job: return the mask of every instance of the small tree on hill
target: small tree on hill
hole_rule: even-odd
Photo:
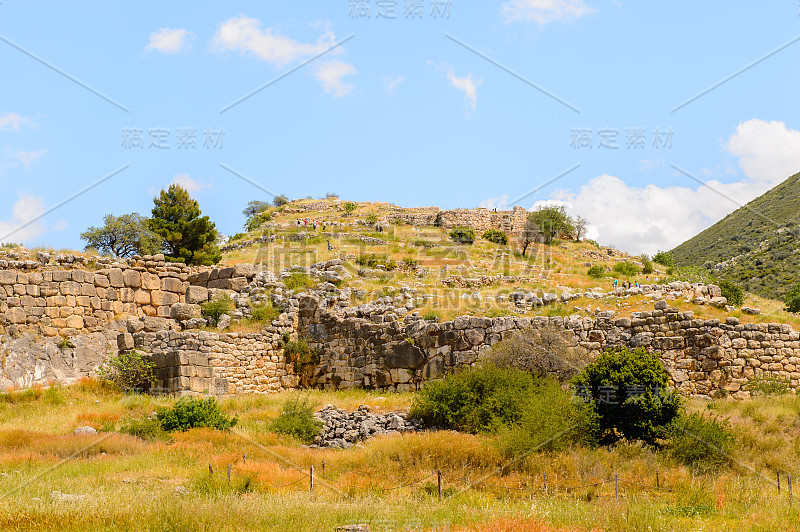
[[[246,207],[242,212],[242,213],[246,218],[250,218],[264,211],[270,207],[270,204],[266,202],[258,200],[253,200],[248,203]]]
[[[132,213],[119,216],[109,214],[103,217],[104,225],[101,227],[90,227],[81,234],[81,239],[86,241],[86,250],[92,248],[103,254],[112,254],[118,257],[128,257],[136,254],[145,255],[158,253],[162,246],[162,239],[150,230],[148,220],[137,213]]]
[[[275,196],[273,200],[273,205],[276,207],[280,207],[289,203],[290,199],[285,195],[281,194],[276,196]]]
[[[343,208],[344,209],[347,216],[352,216],[353,212],[357,209],[357,205],[353,202],[348,202],[344,203]]]
[[[163,238],[167,254],[171,259],[192,264],[200,264],[209,265],[217,263],[222,257],[216,244],[217,232],[214,224],[207,215],[202,217],[198,202],[192,198],[186,190],[177,184],[172,184],[167,191],[162,190],[159,196],[155,197],[150,226],[151,230]]]
[[[529,213],[527,220],[537,227],[545,242],[548,246],[552,244],[553,239],[563,234],[570,235],[575,231],[572,219],[567,214],[564,206],[546,206]]]
[[[530,244],[541,241],[543,240],[543,236],[537,224],[529,216],[524,225],[521,236],[521,242],[523,247],[522,252],[523,258]]]
[[[800,313],[800,283],[799,283],[789,292],[788,292],[784,299],[784,301],[787,307],[786,310],[793,313]]]

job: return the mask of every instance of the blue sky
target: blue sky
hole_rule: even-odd
[[[634,253],[671,248],[800,169],[800,110],[796,97],[800,68],[800,6],[797,1],[668,3],[591,0],[496,0],[483,2],[416,0],[264,2],[72,2],[3,0],[0,6],[0,177],[5,193],[0,199],[0,240],[55,247],[81,248],[80,233],[109,213],[150,212],[153,196],[174,181],[184,184],[225,235],[242,230],[242,208],[252,199],[271,200],[270,193],[319,197],[330,191],[354,201],[381,201],[410,206],[529,208],[547,201],[562,201],[573,214],[588,218],[595,239]]]

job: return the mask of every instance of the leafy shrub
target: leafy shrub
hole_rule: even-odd
[[[404,257],[401,262],[401,268],[411,270],[416,269],[419,265],[419,261],[410,257]]]
[[[744,300],[744,292],[742,287],[732,281],[726,279],[719,282],[718,286],[720,287],[723,297],[725,297],[730,305],[741,306]]]
[[[614,265],[612,269],[615,272],[621,275],[628,276],[632,276],[636,275],[640,273],[640,268],[634,263],[630,261],[623,261]]]
[[[452,240],[457,243],[470,245],[474,243],[476,237],[474,229],[470,227],[455,227],[450,231],[449,235]]]
[[[300,272],[292,272],[290,276],[282,280],[287,289],[292,290],[311,288],[317,283],[307,274]]]
[[[540,328],[532,328],[511,334],[493,347],[489,359],[496,365],[500,367],[510,367],[529,372],[537,377],[553,377],[557,380],[563,382],[567,381],[579,373],[585,366],[585,353],[581,350],[572,349],[564,337],[562,330],[550,325]]]
[[[385,255],[380,256],[373,254],[361,255],[355,261],[358,265],[369,268],[375,268],[378,266],[384,267],[387,271],[391,271],[397,268],[396,262]]]
[[[358,207],[356,203],[352,202],[348,202],[344,203],[343,208],[344,209],[347,216],[352,216],[352,214],[357,208]]]
[[[667,267],[674,267],[674,259],[671,253],[672,252],[662,251],[659,250],[652,258],[653,262],[654,262]]]
[[[273,212],[272,210],[266,210],[255,214],[247,219],[245,223],[244,228],[247,232],[251,232],[256,230],[271,219]]]
[[[603,266],[599,265],[594,265],[589,268],[587,273],[590,278],[597,279],[602,278],[605,274],[605,270]]]
[[[157,411],[157,418],[163,430],[168,431],[185,431],[192,428],[208,427],[220,430],[227,430],[236,425],[238,421],[237,417],[232,417],[222,412],[216,399],[212,397],[204,398],[190,398],[182,398],[171,408],[163,408]]]
[[[736,442],[727,420],[709,419],[698,413],[693,413],[688,415],[682,415],[672,422],[669,428],[670,441],[668,447],[670,455],[680,462],[701,472],[706,472],[718,470],[730,464],[730,455]]]
[[[375,225],[377,223],[378,219],[378,215],[374,213],[371,213],[366,216],[365,220],[367,224],[371,225]]]
[[[97,371],[98,378],[112,383],[124,392],[139,391],[147,391],[155,380],[155,365],[150,358],[134,350],[129,352],[123,352],[116,356],[107,359]]]
[[[75,348],[75,346],[71,339],[66,337],[62,337],[57,343],[57,347],[62,350],[64,349],[71,348]]]
[[[502,231],[498,229],[489,229],[483,233],[482,237],[486,240],[495,243],[499,245],[508,245],[508,236]]]
[[[202,315],[211,318],[214,324],[218,323],[221,316],[230,312],[233,308],[233,304],[231,298],[224,293],[213,300],[203,304],[201,306]]]
[[[256,322],[263,323],[270,323],[280,315],[280,310],[273,307],[271,302],[267,301],[267,302],[251,307],[251,319]]]
[[[421,239],[416,239],[412,241],[412,245],[419,247],[430,248],[435,247],[436,243],[429,240]]]
[[[549,379],[539,381],[539,384],[526,399],[525,407],[517,423],[500,431],[498,441],[501,451],[507,456],[521,456],[535,450],[551,451],[560,450],[572,443],[581,443],[587,445],[595,444],[599,433],[596,416],[590,404],[574,401],[572,396],[561,388],[558,383]]]
[[[587,239],[586,242],[598,249],[601,249],[601,246],[596,241],[591,239]]]
[[[742,386],[743,390],[747,391],[754,396],[778,396],[788,394],[790,387],[790,382],[779,378],[771,374],[765,374],[752,378]]]
[[[290,199],[285,195],[281,194],[276,196],[275,196],[273,200],[273,205],[276,207],[280,207],[285,205],[289,203]]]
[[[786,311],[794,313],[800,313],[800,282],[794,288],[787,293],[784,299],[784,303],[786,304]]]
[[[411,417],[420,419],[428,426],[474,433],[485,432],[493,432],[504,426],[512,425],[520,420],[527,403],[526,398],[536,386],[534,377],[529,373],[511,368],[500,368],[492,364],[449,375],[443,380],[433,381],[415,395],[411,411]]]
[[[159,420],[154,417],[147,417],[142,419],[133,419],[124,423],[119,430],[120,433],[128,434],[148,441],[163,440],[169,439],[168,433],[163,429]]]
[[[642,254],[640,257],[640,261],[642,264],[642,274],[648,275],[654,273],[653,263],[649,258],[647,254]]]
[[[668,375],[661,363],[657,354],[647,352],[642,347],[632,351],[625,349],[608,350],[572,381],[579,396],[590,399],[596,413],[604,442],[612,442],[624,438],[654,443],[656,439],[664,437],[666,428],[678,414],[680,409],[680,397],[667,389]]]
[[[293,364],[295,373],[300,373],[303,366],[308,364],[315,365],[319,364],[320,360],[320,355],[319,351],[311,347],[305,338],[301,337],[296,340],[287,342],[284,348],[284,355],[287,363]]]
[[[285,434],[296,438],[306,444],[312,443],[321,430],[323,424],[313,416],[314,410],[308,402],[308,397],[301,400],[298,396],[295,400],[290,399],[285,402],[281,414],[271,422],[271,427],[274,432],[281,434]]]

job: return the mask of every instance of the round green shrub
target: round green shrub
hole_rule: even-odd
[[[634,263],[630,261],[623,261],[614,265],[612,268],[613,271],[621,275],[628,276],[632,276],[636,275],[640,273],[640,268]]]
[[[489,229],[483,233],[482,237],[486,240],[494,243],[500,245],[508,245],[508,236],[502,231],[498,229]]]
[[[794,313],[800,313],[800,283],[798,283],[792,290],[788,292],[784,299],[784,303],[786,304],[786,311]]]
[[[587,273],[590,278],[597,279],[602,278],[605,274],[605,270],[603,266],[599,265],[594,265],[589,268]]]
[[[718,283],[723,297],[725,297],[730,305],[741,306],[744,300],[744,293],[742,287],[732,281],[725,279]]]
[[[449,235],[451,239],[455,242],[462,244],[473,244],[476,237],[474,229],[470,227],[455,227],[450,231]]]
[[[306,444],[313,443],[315,438],[319,433],[323,425],[320,421],[315,418],[313,409],[308,402],[308,398],[301,399],[298,397],[293,400],[291,398],[284,403],[282,411],[280,415],[272,421],[271,427],[274,432],[291,436]]]
[[[678,395],[667,389],[668,375],[657,354],[648,352],[641,348],[633,350],[623,349],[609,350],[587,367],[572,381],[578,395],[590,401],[598,417],[602,441],[608,443],[623,438],[654,443],[656,439],[665,437],[667,427],[679,413],[681,402]]]
[[[206,398],[182,398],[171,408],[163,408],[158,410],[156,414],[158,420],[165,431],[185,431],[192,428],[208,427],[220,430],[226,430],[236,425],[238,421],[237,416],[233,418],[221,411],[219,404],[214,397]]]
[[[709,419],[698,413],[679,416],[669,427],[670,440],[668,446],[669,454],[678,461],[700,472],[709,472],[719,470],[731,464],[730,456],[735,444],[735,438],[727,420]]]

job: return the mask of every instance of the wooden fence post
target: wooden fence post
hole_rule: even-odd
[[[615,492],[616,502],[619,502],[618,480],[618,475],[616,472],[614,477],[615,481]]]
[[[213,466],[210,462],[208,466],[209,471],[209,475],[213,475]]]
[[[312,464],[310,467],[310,491],[313,495],[314,487],[314,467]]]
[[[229,463],[227,467],[227,479],[228,483],[230,483],[231,477],[231,464]]]
[[[437,470],[437,481],[438,495],[438,499],[441,500],[442,498],[442,477],[441,470]]]

